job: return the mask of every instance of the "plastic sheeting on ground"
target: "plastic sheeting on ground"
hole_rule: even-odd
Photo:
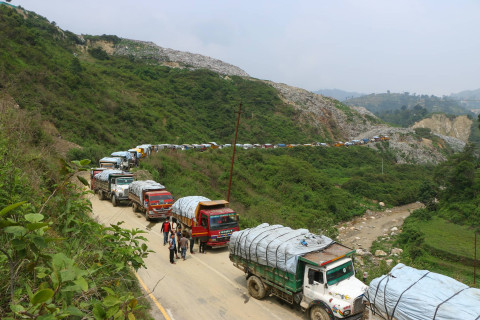
[[[178,215],[192,219],[196,222],[195,213],[195,212],[199,202],[206,201],[211,201],[211,200],[205,197],[201,196],[186,196],[188,197],[183,197],[179,199],[172,205],[171,210]]]
[[[132,182],[129,186],[129,192],[135,194],[142,202],[143,204],[143,191],[164,190],[165,188],[166,187],[159,183],[152,180],[146,180],[144,181],[136,181]]]
[[[131,160],[133,158],[131,153],[127,151],[116,151],[118,152],[113,152],[111,155],[111,157],[124,157],[128,160]]]
[[[403,320],[473,320],[480,319],[480,289],[471,288],[464,284],[452,278],[425,270],[418,270],[400,263],[395,266],[388,274],[372,280],[369,287],[366,297],[372,305],[390,319]]]
[[[253,228],[235,232],[231,236],[229,245],[230,253],[258,263],[264,265],[271,266],[290,273],[295,273],[299,257],[311,252],[319,251],[325,248],[335,241],[325,236],[312,234],[306,229],[300,229],[294,230],[288,227],[284,227],[280,225],[270,225],[265,223]],[[305,242],[307,245],[300,243]]]

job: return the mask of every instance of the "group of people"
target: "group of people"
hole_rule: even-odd
[[[177,260],[181,257],[177,256],[180,254],[182,259],[186,261],[186,255],[188,248],[191,254],[195,254],[194,249],[194,239],[192,236],[192,232],[191,228],[187,233],[187,229],[182,231],[181,225],[177,223],[175,228],[169,220],[165,220],[161,226],[161,230],[164,236],[164,246],[168,244],[169,252],[169,258],[171,264],[176,264],[174,257],[175,256]],[[205,243],[201,241],[200,246],[200,253],[205,253]]]

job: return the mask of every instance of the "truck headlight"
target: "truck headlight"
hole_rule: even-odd
[[[351,310],[345,310],[343,313],[344,316],[349,316],[351,312]]]

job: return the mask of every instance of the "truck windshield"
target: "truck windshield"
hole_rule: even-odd
[[[116,184],[119,185],[127,185],[132,183],[133,182],[133,178],[117,178],[116,180]]]
[[[327,275],[327,279],[328,285],[331,285],[339,282],[353,275],[354,271],[352,263],[352,261],[349,261],[349,262],[327,271],[326,273]]]
[[[166,195],[151,195],[150,198],[150,202],[152,205],[159,204],[167,204],[173,202],[173,197],[170,195],[164,194]]]
[[[218,215],[210,216],[210,226],[211,230],[216,230],[228,228],[236,227],[238,224],[236,220],[236,214],[234,213],[228,213],[226,214],[222,214]]]

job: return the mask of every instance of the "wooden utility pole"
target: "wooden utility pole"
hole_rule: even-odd
[[[241,102],[239,108],[238,112],[235,112],[238,114],[234,141],[233,146],[233,151],[231,163],[230,174],[228,187],[227,196],[227,200],[229,203],[231,186],[232,181],[233,171],[234,162],[235,154],[237,139],[238,132],[240,119],[240,116],[242,112],[242,104]]]

